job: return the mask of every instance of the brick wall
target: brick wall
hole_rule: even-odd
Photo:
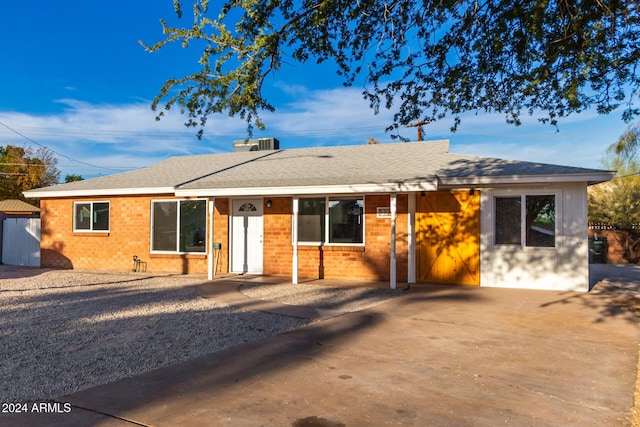
[[[339,278],[381,280],[389,280],[391,218],[377,218],[377,207],[390,207],[390,197],[386,195],[365,197],[365,246],[310,246],[300,245],[298,251],[298,266],[299,276],[305,278]],[[291,240],[291,225],[292,203],[291,198],[272,198],[272,208],[265,207],[264,216],[264,274],[291,276],[293,250]],[[408,198],[404,195],[398,197],[398,215],[396,227],[397,239],[396,249],[397,257],[398,280],[407,281],[407,226]]]
[[[292,198],[269,198],[264,200],[264,213],[263,220],[264,224],[263,243],[264,247],[263,258],[263,272],[267,275],[271,275],[290,276],[292,269],[292,258],[293,252],[291,232],[292,218]],[[267,200],[272,200],[272,207],[267,207]]]
[[[229,230],[229,216],[230,208],[229,199],[223,198],[216,198],[214,203],[215,207],[214,216],[214,241],[222,244],[216,269],[216,274],[225,273],[229,272],[229,251],[230,247]]]
[[[83,198],[45,199],[41,200],[41,263],[42,267],[89,269],[101,269],[117,271],[130,271],[132,267],[132,256],[136,254],[147,263],[147,271],[152,272],[195,273],[207,273],[207,255],[150,255],[150,222],[151,200],[162,199],[163,197],[128,196],[111,198]],[[110,232],[73,232],[73,203],[83,201],[110,201]]]
[[[132,255],[136,254],[147,263],[147,271],[152,272],[195,273],[203,274],[207,272],[207,255],[150,254],[150,223],[151,201],[170,197],[128,196],[109,198],[88,198],[42,199],[41,204],[42,231],[41,244],[41,266],[46,267],[130,271],[132,267]],[[377,218],[377,207],[389,207],[389,195],[365,196],[365,246],[299,246],[299,276],[314,278],[339,278],[388,280],[390,248],[391,222],[390,218]],[[264,199],[264,274],[290,276],[292,269],[292,255],[291,228],[292,200],[288,197]],[[110,201],[110,233],[73,233],[73,203],[81,201]],[[215,198],[214,241],[222,244],[217,266],[217,274],[229,272],[229,226],[230,200],[225,198]],[[397,257],[398,281],[407,280],[407,195],[398,196],[397,243]],[[271,207],[266,207],[267,199],[272,201]]]

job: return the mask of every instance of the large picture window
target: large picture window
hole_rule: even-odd
[[[73,227],[74,231],[85,232],[97,231],[100,232],[108,232],[110,225],[110,202],[78,202],[74,204],[74,216]]]
[[[337,197],[327,197],[323,198],[308,198],[300,199],[299,204],[298,231],[298,241],[303,243],[330,244],[362,244],[364,233],[364,199],[360,197],[341,198]]]
[[[526,247],[556,247],[556,196],[552,194],[535,195],[501,196],[494,198],[494,245],[517,245],[522,246],[523,241]]]
[[[194,200],[165,200],[152,202],[152,236],[151,251],[189,253],[201,253],[206,252],[206,200],[198,199]]]

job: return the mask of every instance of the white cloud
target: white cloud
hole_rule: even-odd
[[[197,129],[184,127],[186,117],[173,110],[157,122],[149,101],[119,105],[90,103],[74,99],[60,99],[61,112],[46,114],[27,114],[23,112],[0,111],[0,121],[23,135],[60,153],[59,164],[63,176],[67,173],[78,173],[86,177],[115,172],[107,169],[92,168],[69,159],[74,159],[94,165],[111,168],[144,167],[175,155],[212,153],[231,150],[232,140],[246,137],[246,123],[242,120],[220,115],[209,117],[202,141],[196,138]],[[560,121],[559,131],[525,116],[523,126],[507,125],[501,114],[463,114],[461,125],[456,133],[450,133],[451,121],[444,120],[423,127],[424,139],[451,139],[451,152],[589,167],[597,167],[605,148],[617,139],[627,126],[616,116],[604,117],[588,111]],[[383,142],[391,142],[391,136],[383,130],[392,123],[392,112],[384,109],[376,116],[357,88],[339,88],[327,90],[315,90],[282,84],[279,89],[294,97],[293,101],[279,106],[276,112],[262,114],[268,130],[255,132],[256,137],[278,137],[281,141],[281,149],[320,145],[364,144],[370,136]],[[33,145],[24,138],[0,125],[0,145]],[[416,131],[413,127],[399,130],[404,137],[415,139]]]

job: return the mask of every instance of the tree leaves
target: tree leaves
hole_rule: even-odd
[[[16,199],[25,200],[21,192],[32,189],[57,184],[59,179],[60,173],[56,166],[58,161],[50,150],[40,146],[35,152],[29,148],[24,148],[8,145],[5,147],[0,146],[0,200],[7,199]]]
[[[638,5],[631,1],[578,0],[573,2],[541,0],[514,3],[506,0],[437,0],[359,0],[227,0],[215,13],[206,0],[194,2],[194,18],[191,27],[171,28],[162,22],[165,39],[145,49],[154,52],[173,42],[191,49],[195,40],[204,44],[199,71],[180,78],[169,79],[153,102],[154,111],[162,104],[167,110],[177,103],[189,117],[186,125],[204,128],[207,115],[221,113],[242,117],[251,126],[263,127],[259,112],[275,109],[262,93],[264,80],[285,61],[332,61],[345,85],[362,84],[364,97],[373,109],[388,108],[396,111],[390,129],[421,120],[436,120],[454,116],[454,131],[460,122],[459,115],[467,111],[503,112],[507,122],[518,125],[522,114],[536,115],[540,121],[556,125],[560,118],[594,107],[601,114],[609,113],[626,101],[623,117],[629,121],[639,113],[634,104],[640,80],[637,70],[640,52],[636,45],[640,35]],[[182,17],[181,1],[174,0],[175,13]]]

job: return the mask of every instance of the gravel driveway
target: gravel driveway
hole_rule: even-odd
[[[309,321],[258,312],[246,311],[223,305],[212,300],[198,297],[195,286],[203,281],[186,275],[157,277],[128,274],[90,273],[71,271],[21,270],[0,271],[0,397],[0,402],[23,402],[27,400],[45,400],[214,352],[246,342],[258,340],[303,326]]]
[[[0,266],[0,393],[0,402],[42,401],[201,356],[244,343],[262,339],[304,326],[308,320],[235,308],[198,296],[196,288],[205,279],[192,276],[160,276],[53,270],[15,269]],[[357,311],[402,294],[400,290],[331,287],[307,285],[265,284],[245,283],[241,291],[251,297],[289,304],[331,308],[343,311]]]

